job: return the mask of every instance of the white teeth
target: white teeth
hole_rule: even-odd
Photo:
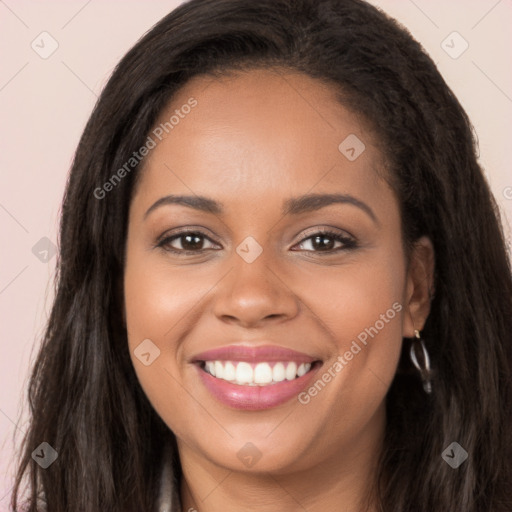
[[[311,363],[303,363],[299,365],[294,362],[278,362],[274,364],[266,362],[263,362],[252,365],[246,362],[226,361],[206,361],[204,368],[206,372],[217,378],[231,382],[240,385],[262,386],[269,385],[281,382],[285,380],[291,381],[306,374],[311,368]]]
[[[276,363],[272,371],[272,380],[276,382],[280,382],[284,380],[285,380],[285,368],[283,364],[281,363]]]
[[[254,382],[257,384],[267,384],[272,383],[273,373],[272,369],[268,363],[259,363],[255,366],[254,373]]]
[[[215,376],[218,378],[223,379],[224,377],[224,369],[223,364],[219,361],[215,361],[214,365],[215,367]]]
[[[309,371],[309,368],[306,369],[306,363],[305,365],[304,363],[300,365],[297,370],[297,374],[300,378],[302,376]]]
[[[216,376],[215,369],[215,363],[211,361],[207,361],[205,365],[206,370],[213,376]]]
[[[296,363],[292,362],[288,364],[286,368],[286,378],[287,380],[291,380],[295,379],[297,372],[297,367]]]
[[[240,362],[236,367],[236,380],[237,384],[248,384],[253,383],[253,370],[250,364],[245,362]],[[218,363],[222,364],[218,361],[216,361],[216,369]]]
[[[232,362],[227,362],[224,366],[223,378],[226,380],[230,381],[234,381],[236,378],[236,369]]]

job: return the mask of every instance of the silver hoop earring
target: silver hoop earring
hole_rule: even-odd
[[[419,331],[415,329],[414,332],[415,336],[415,340],[411,343],[410,352],[410,358],[412,362],[419,372],[423,383],[423,387],[426,393],[429,394],[432,392],[431,375],[430,359],[423,340],[420,335]],[[418,346],[421,348],[423,355],[423,365],[420,365],[416,353],[416,349]]]

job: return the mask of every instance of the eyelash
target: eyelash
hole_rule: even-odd
[[[325,251],[315,250],[305,250],[308,252],[331,255],[342,251],[354,249],[358,246],[356,240],[350,237],[341,235],[342,234],[326,229],[320,229],[305,238],[304,238],[296,245],[300,245],[306,241],[314,238],[317,236],[326,236],[342,243],[344,247],[338,247],[338,248]],[[182,249],[169,248],[170,243],[187,235],[196,235],[208,239],[210,242],[215,243],[204,233],[200,230],[185,230],[180,232],[176,233],[171,236],[165,236],[158,241],[154,247],[157,248],[162,248],[164,251],[179,255],[179,256],[194,255],[200,254],[208,249],[201,249],[193,251]]]

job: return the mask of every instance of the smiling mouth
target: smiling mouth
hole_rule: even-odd
[[[257,345],[242,343],[216,348],[193,355],[190,361],[195,367],[200,381],[212,397],[228,407],[248,411],[255,411],[273,408],[294,399],[314,378],[323,362],[315,356],[273,344]]]
[[[317,366],[321,364],[321,361],[305,362],[285,361],[277,362],[273,361],[253,363],[245,361],[236,361],[212,360],[210,361],[198,361],[199,365],[202,370],[217,379],[241,386],[272,386],[285,381],[293,381],[302,377],[311,371]]]

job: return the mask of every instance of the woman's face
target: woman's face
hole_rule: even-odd
[[[183,464],[192,459],[211,466],[237,470],[283,473],[325,463],[325,467],[372,456],[380,443],[385,421],[384,399],[397,367],[403,336],[413,337],[413,328],[421,328],[427,313],[420,302],[416,276],[407,265],[402,246],[400,210],[393,191],[377,172],[384,174],[382,158],[371,134],[359,118],[337,103],[333,89],[301,74],[255,70],[221,78],[197,77],[183,86],[150,135],[157,147],[151,148],[130,209],[124,282],[125,310],[131,358],[141,385],[152,405],[177,437]]]

